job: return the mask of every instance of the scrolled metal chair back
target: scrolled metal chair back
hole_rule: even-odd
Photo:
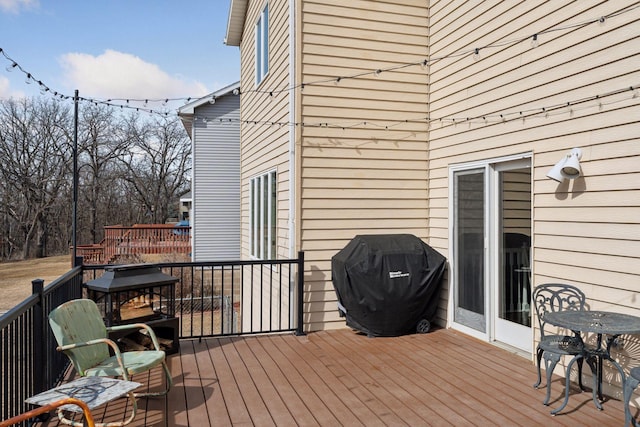
[[[547,313],[552,312],[571,310],[585,310],[586,296],[580,289],[575,286],[567,284],[553,284],[542,284],[537,286],[534,290],[532,297],[539,323],[541,333],[544,337],[544,331],[546,323],[544,319]]]

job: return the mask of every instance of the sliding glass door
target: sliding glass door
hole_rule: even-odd
[[[485,256],[484,246],[485,236],[485,169],[475,169],[457,172],[454,176],[454,255],[456,270],[457,283],[454,301],[454,320],[463,325],[482,332],[486,332]]]
[[[531,170],[529,157],[522,159],[477,163],[467,168],[459,167],[452,171],[452,252],[453,256],[452,317],[453,324],[489,341],[500,341],[526,351],[531,351],[531,293],[530,270],[531,226]]]
[[[495,340],[507,343],[521,349],[531,349],[531,270],[530,266],[531,242],[531,168],[521,162],[500,164],[495,166],[496,188],[496,202],[495,209],[497,214],[496,271],[497,288],[495,306]]]

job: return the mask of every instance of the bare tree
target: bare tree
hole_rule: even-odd
[[[5,236],[13,247],[22,247],[22,257],[27,259],[32,253],[36,256],[45,256],[47,236],[47,224],[45,220],[49,210],[69,183],[69,165],[71,161],[71,147],[68,135],[71,119],[69,108],[52,100],[24,99],[0,100],[0,191],[2,195],[0,215],[16,224],[16,232]],[[33,250],[34,240],[38,250]]]
[[[145,207],[149,223],[164,223],[170,216],[170,207],[177,204],[180,196],[189,185],[186,179],[191,167],[190,157],[191,151],[191,142],[176,118],[158,117],[147,121],[129,120],[129,130],[134,142],[131,151],[122,157],[122,164],[127,172],[124,177],[136,199],[139,205]]]
[[[115,184],[120,178],[120,170],[116,161],[130,151],[131,139],[121,116],[116,113],[112,108],[102,105],[90,105],[82,107],[79,123],[79,197],[83,215],[87,220],[91,243],[98,243],[103,237],[103,226],[113,224],[113,219],[118,216],[119,210],[111,210],[113,198],[123,197],[126,201],[127,196],[118,192]],[[86,231],[87,227],[81,227]]]
[[[125,116],[107,106],[97,106],[86,103],[80,105],[78,144],[78,173],[79,179],[77,237],[78,244],[97,243],[102,240],[105,225],[144,223],[162,223],[177,212],[179,197],[189,186],[191,143],[177,118],[153,117],[135,115]],[[69,250],[72,231],[72,190],[73,118],[70,105],[43,98],[37,99],[0,100],[0,260],[20,256],[24,258],[64,253]]]

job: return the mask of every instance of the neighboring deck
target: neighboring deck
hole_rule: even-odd
[[[625,417],[621,401],[609,400],[604,403],[604,411],[595,410],[590,392],[578,393],[576,387],[564,412],[553,418],[548,412],[560,403],[564,387],[563,379],[556,377],[553,382],[551,407],[542,406],[545,389],[533,389],[536,373],[534,363],[522,357],[452,330],[439,329],[426,334],[387,338],[368,338],[346,329],[337,331],[317,332],[299,338],[291,334],[182,341],[180,355],[168,356],[175,384],[168,398],[139,400],[139,413],[132,426],[212,426],[225,425],[376,426],[380,425],[435,426],[467,425],[500,426],[566,425],[621,426]],[[123,417],[124,398],[105,410],[94,412],[95,418],[112,421]],[[137,376],[134,380],[151,382],[153,388],[159,388],[162,377],[159,370],[146,377]]]

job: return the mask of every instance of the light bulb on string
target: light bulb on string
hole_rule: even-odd
[[[6,68],[6,69],[8,72],[12,72],[18,65],[16,62],[12,62],[12,64],[8,65]]]
[[[473,57],[474,61],[478,61],[480,58],[480,48],[475,48],[474,51]]]
[[[535,48],[539,46],[538,35],[539,34],[535,34],[532,36],[531,45],[534,49]]]
[[[32,77],[30,73],[27,73],[26,76],[25,83],[27,84],[31,84],[31,81]]]

